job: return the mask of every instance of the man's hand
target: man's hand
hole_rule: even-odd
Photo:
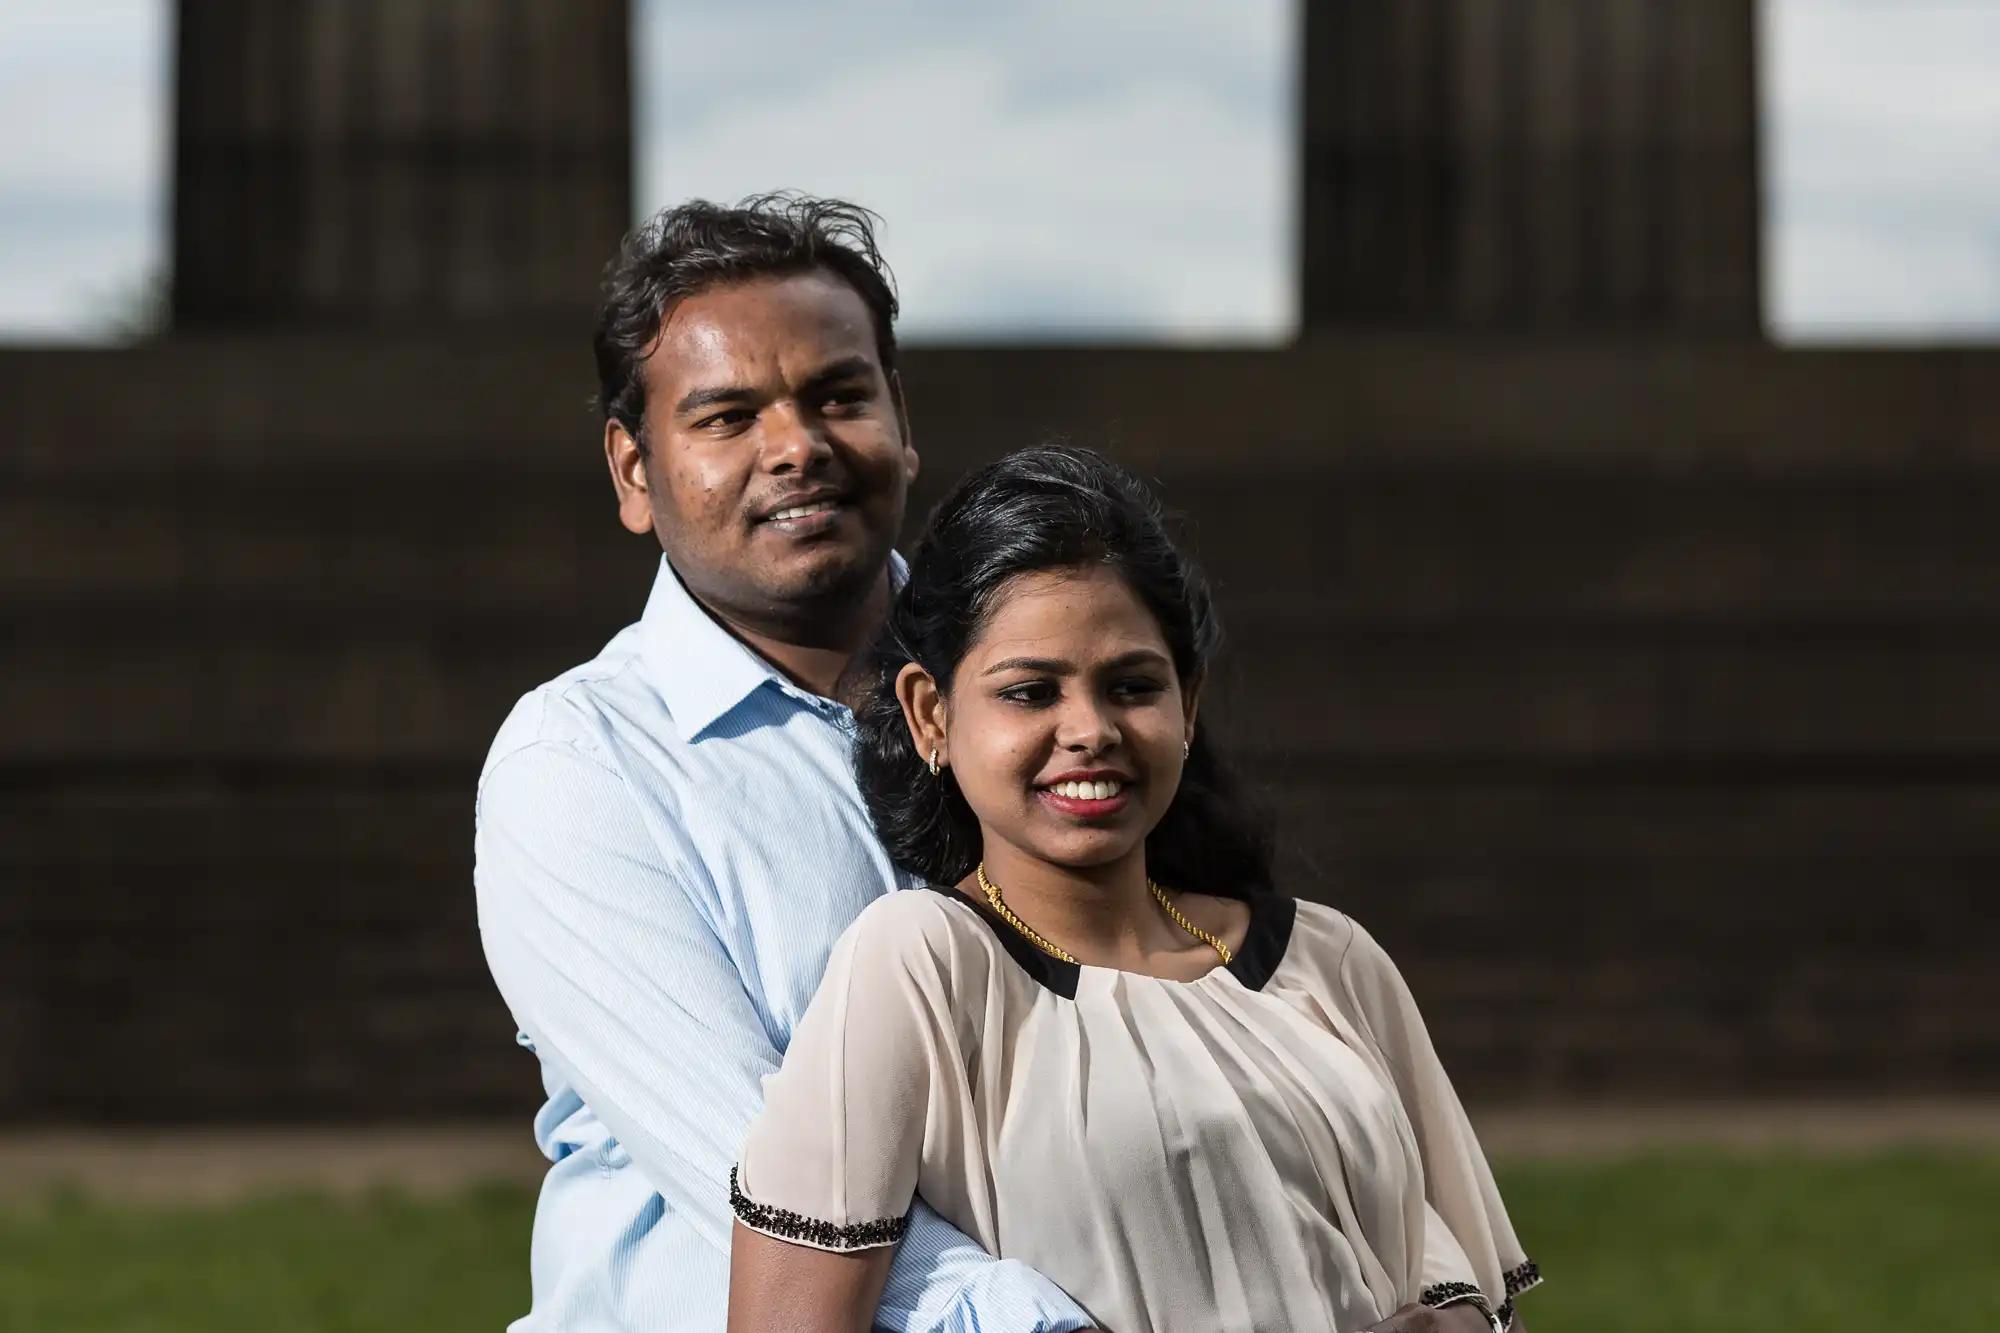
[[[1484,1313],[1469,1301],[1440,1308],[1426,1307],[1413,1302],[1400,1307],[1385,1318],[1359,1333],[1492,1333],[1492,1324]]]

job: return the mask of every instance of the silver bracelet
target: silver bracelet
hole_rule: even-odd
[[[1419,1298],[1420,1304],[1433,1309],[1440,1309],[1459,1304],[1473,1304],[1496,1333],[1507,1333],[1506,1327],[1490,1307],[1482,1290],[1474,1284],[1461,1282],[1444,1282],[1424,1289]]]

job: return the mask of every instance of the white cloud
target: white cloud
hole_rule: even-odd
[[[1989,340],[2000,331],[2000,246],[1974,229],[1937,228],[1917,236],[1858,221],[1808,221],[1792,226],[1786,243],[1775,256],[1774,282],[1791,300],[1782,314],[1781,332],[1799,341],[1883,342]]]
[[[880,211],[906,302],[905,332],[917,338],[1282,339],[1296,320],[1294,29],[1302,0],[1025,0],[977,6],[896,0],[639,0],[640,201],[652,207],[697,193],[724,199],[779,185],[850,196]],[[1792,341],[2000,337],[2000,0],[1765,0],[1768,305],[1774,330]],[[92,338],[166,258],[171,0],[0,0],[0,339]]]
[[[0,339],[91,342],[111,335],[109,324],[165,261],[167,227],[165,186],[171,124],[167,73],[170,0],[0,0]]]
[[[857,0],[841,5],[641,1],[639,201],[646,210],[695,195],[726,200],[781,186],[849,197],[884,215],[884,242],[905,302],[903,330],[913,339],[1099,338],[1274,340],[1287,336],[1297,316],[1293,251],[1295,113],[1291,0],[1100,0],[1086,4],[1036,0],[974,9],[897,0]]]
[[[1767,303],[1774,332],[1788,341],[1951,341],[2000,337],[2000,5],[1988,0],[1766,0]]]

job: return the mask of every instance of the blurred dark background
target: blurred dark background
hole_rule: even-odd
[[[1300,337],[1282,350],[995,346],[910,349],[904,368],[925,472],[916,507],[969,465],[1049,433],[1104,447],[1156,478],[1218,582],[1233,643],[1212,716],[1282,818],[1290,888],[1350,909],[1405,963],[1455,1076],[1479,1101],[1982,1092],[2000,1089],[2000,987],[1988,894],[2000,853],[2000,351],[1779,350],[1762,335],[1757,30],[1753,0],[1311,2],[1304,7]],[[182,0],[176,44],[171,331],[130,350],[0,350],[0,1118],[21,1122],[458,1117],[530,1109],[540,1090],[481,960],[470,883],[473,785],[485,744],[517,695],[594,650],[642,606],[656,550],[617,527],[589,409],[588,332],[598,274],[633,215],[629,20],[623,0],[476,5],[420,0],[348,5],[334,30],[307,0]]]

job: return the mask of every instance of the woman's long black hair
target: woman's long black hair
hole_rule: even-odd
[[[910,558],[908,579],[894,598],[883,631],[865,658],[853,694],[860,735],[857,762],[859,785],[879,835],[899,868],[938,885],[953,885],[969,875],[982,856],[979,823],[948,769],[933,777],[911,738],[894,686],[904,665],[916,661],[948,694],[957,669],[1008,581],[1029,573],[1100,565],[1118,572],[1157,619],[1185,690],[1205,679],[1221,637],[1206,580],[1167,535],[1158,502],[1145,485],[1099,453],[1066,445],[1043,445],[1016,452],[967,476],[934,511]],[[1173,803],[1146,841],[1148,874],[1168,887],[1240,898],[1272,888],[1268,829],[1242,799],[1235,783],[1198,727]]]

